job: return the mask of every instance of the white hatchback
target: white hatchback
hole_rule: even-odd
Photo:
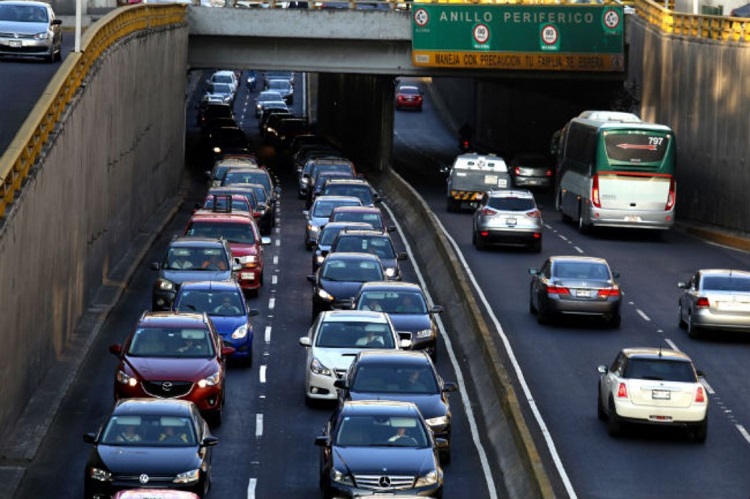
[[[624,424],[631,423],[665,426],[685,427],[696,442],[704,442],[707,436],[708,424],[708,393],[698,379],[704,375],[701,371],[696,371],[690,358],[681,352],[675,350],[656,348],[627,348],[621,350],[610,367],[601,364],[597,369],[600,374],[597,405],[599,418],[607,421],[610,436],[620,436]]]
[[[345,310],[322,311],[316,318],[307,335],[299,339],[299,344],[307,348],[305,383],[306,400],[309,404],[312,400],[337,400],[338,394],[333,382],[344,376],[357,353],[366,349],[381,349],[394,350],[410,348],[410,340],[400,339],[387,313],[382,312]]]

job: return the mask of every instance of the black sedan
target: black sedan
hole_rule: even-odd
[[[146,487],[160,489],[182,490],[192,492],[202,498],[208,493],[210,482],[212,448],[219,440],[210,433],[208,426],[193,402],[177,400],[138,399],[126,399],[117,403],[112,412],[97,433],[88,433],[83,436],[84,441],[94,445],[84,472],[84,495],[86,499],[110,498],[118,491]]]
[[[320,472],[320,486],[326,498],[350,498],[382,493],[409,494],[424,497],[442,497],[443,487],[443,471],[438,458],[439,449],[447,446],[447,441],[433,436],[416,405],[410,402],[371,400],[367,401],[348,401],[341,404],[324,427],[323,435],[316,438],[315,444],[321,447]]]
[[[529,269],[531,277],[529,304],[530,312],[536,314],[539,323],[548,323],[556,316],[565,315],[585,316],[603,318],[611,327],[618,328],[621,322],[620,307],[622,298],[621,289],[615,280],[620,274],[612,272],[606,260],[598,258],[579,256],[550,256],[539,269]]]
[[[313,321],[320,311],[333,309],[342,301],[352,300],[362,283],[370,281],[382,281],[386,279],[385,272],[380,260],[376,255],[368,253],[357,253],[342,252],[328,255],[321,266],[315,274],[308,275],[307,279],[314,284],[312,303],[312,315]]]
[[[336,380],[334,384],[339,390],[340,401],[353,400],[393,400],[411,402],[416,404],[434,435],[450,442],[451,428],[451,411],[447,393],[457,391],[457,385],[452,382],[444,382],[437,372],[433,363],[426,352],[402,351],[366,350],[360,352],[355,358],[349,369],[345,378]],[[450,447],[441,449],[440,458],[444,464],[450,462]]]
[[[414,283],[387,281],[383,282],[368,282],[361,286],[353,301],[353,308],[359,310],[376,310],[388,313],[394,326],[399,334],[410,333],[412,342],[412,349],[428,351],[434,361],[437,356],[436,348],[438,331],[435,316],[443,312],[443,307],[439,305],[429,306],[423,291],[419,285]]]

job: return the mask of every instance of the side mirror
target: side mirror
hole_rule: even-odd
[[[430,314],[436,314],[443,313],[444,309],[443,306],[439,305],[434,305],[429,311]]]
[[[683,282],[678,282],[677,287],[681,289],[688,289],[689,287],[689,285],[687,283]]]
[[[208,447],[213,446],[217,444],[219,440],[217,437],[213,436],[207,436],[202,439],[201,444],[202,447]]]
[[[151,269],[153,270],[157,270],[157,272],[160,268],[160,264],[157,262],[153,262],[151,265]]]
[[[334,382],[334,387],[338,388],[339,389],[346,389],[347,387],[346,381],[343,379],[336,379]]]
[[[618,272],[612,272],[613,277],[617,279],[620,277],[620,273]]]
[[[248,316],[251,317],[253,317],[259,315],[259,310],[257,309],[250,309],[248,312]]]
[[[445,382],[443,388],[443,392],[454,392],[458,390],[458,385],[454,382]]]
[[[122,345],[118,344],[114,344],[109,346],[109,352],[117,356],[120,356],[122,352]]]
[[[705,372],[702,370],[696,370],[696,373],[698,377],[705,377]]]
[[[234,347],[228,346],[223,346],[221,349],[221,356],[226,357],[230,356],[235,353],[236,349]]]
[[[397,254],[397,260],[402,261],[407,260],[408,256],[406,252],[400,252],[398,253]]]
[[[306,347],[310,347],[312,343],[311,340],[311,338],[307,336],[305,336],[299,338],[299,344],[302,346]]]
[[[62,24],[62,20],[60,19],[54,19],[51,24],[52,25],[60,25]]]
[[[533,276],[539,275],[539,273],[538,269],[533,268],[529,268],[531,269],[528,269],[528,273]]]
[[[95,444],[96,442],[96,434],[94,433],[87,433],[83,435],[83,441],[90,444]]]
[[[262,236],[261,239],[261,244],[263,245],[267,245],[271,244],[271,238],[268,236]]]
[[[391,232],[395,232],[396,228],[395,226],[391,225],[390,225],[386,227],[386,231],[390,233]]]
[[[605,365],[601,365],[597,366],[597,371],[601,374],[606,374],[608,371],[608,367]]]
[[[327,436],[320,436],[316,437],[314,442],[316,446],[325,447],[329,446],[329,440]]]
[[[315,275],[313,274],[309,274],[311,275],[307,275],[307,280],[314,283],[315,281]]]

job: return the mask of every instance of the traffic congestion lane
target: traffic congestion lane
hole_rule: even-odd
[[[413,186],[420,191],[456,241],[508,338],[530,390],[529,395],[541,412],[542,424],[551,431],[548,439],[538,424],[532,424],[540,448],[547,447],[546,456],[550,463],[558,452],[562,460],[561,483],[571,482],[560,494],[582,497],[605,497],[645,496],[649,488],[686,494],[700,486],[706,476],[671,479],[676,470],[705,465],[707,458],[716,463],[718,450],[728,446],[741,455],[747,443],[739,430],[720,408],[724,397],[711,406],[711,428],[706,446],[685,445],[683,435],[673,431],[664,439],[653,431],[622,440],[611,439],[595,413],[596,364],[610,363],[619,348],[633,344],[670,346],[666,340],[672,338],[693,357],[697,365],[708,370],[710,386],[720,383],[727,388],[721,391],[746,415],[746,388],[735,387],[739,377],[714,364],[729,356],[731,366],[746,355],[736,347],[746,344],[743,339],[725,346],[729,351],[715,357],[713,350],[685,341],[685,333],[676,329],[676,284],[682,269],[710,263],[747,268],[747,255],[706,245],[677,231],[664,235],[661,240],[645,236],[603,234],[582,236],[572,227],[558,221],[549,195],[540,195],[546,225],[544,247],[541,256],[510,249],[497,249],[486,254],[478,252],[471,245],[471,213],[450,214],[445,212],[445,186],[422,178]],[[539,326],[528,310],[528,267],[539,267],[545,255],[558,254],[587,254],[606,257],[614,269],[621,271],[626,303],[622,327],[615,331],[582,321],[565,321],[563,326]],[[396,156],[400,171],[407,178],[409,165],[418,171],[435,171],[437,161],[430,164],[398,161],[403,153],[413,147],[409,135],[400,135],[396,143]],[[732,469],[734,491],[729,496],[741,496],[748,488],[746,479],[739,470],[748,463],[744,460]],[[724,473],[711,466],[709,475],[711,486],[722,492],[727,490]],[[623,470],[640,478],[636,483],[617,481]],[[526,413],[531,422],[535,417],[531,408],[527,406]],[[420,121],[415,134],[427,127]],[[603,461],[601,455],[615,456]]]

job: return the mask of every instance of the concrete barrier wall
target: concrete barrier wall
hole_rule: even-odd
[[[5,427],[19,416],[30,396],[70,341],[77,323],[96,292],[137,234],[141,225],[179,185],[183,169],[185,117],[184,104],[187,56],[187,26],[159,31],[148,31],[122,41],[100,56],[77,97],[73,99],[46,153],[34,168],[18,200],[14,204],[0,238],[0,311],[3,325],[0,329],[0,377],[14,382],[0,384],[0,426]]]
[[[750,89],[746,77],[750,77],[750,45],[666,36],[637,18],[630,23],[631,55],[637,47],[639,56],[631,57],[630,73],[641,79],[639,83],[643,89],[641,118],[669,125],[675,132],[677,143],[677,218],[746,232],[750,230],[750,209],[745,198],[750,187],[750,122],[746,114],[750,106]]]

